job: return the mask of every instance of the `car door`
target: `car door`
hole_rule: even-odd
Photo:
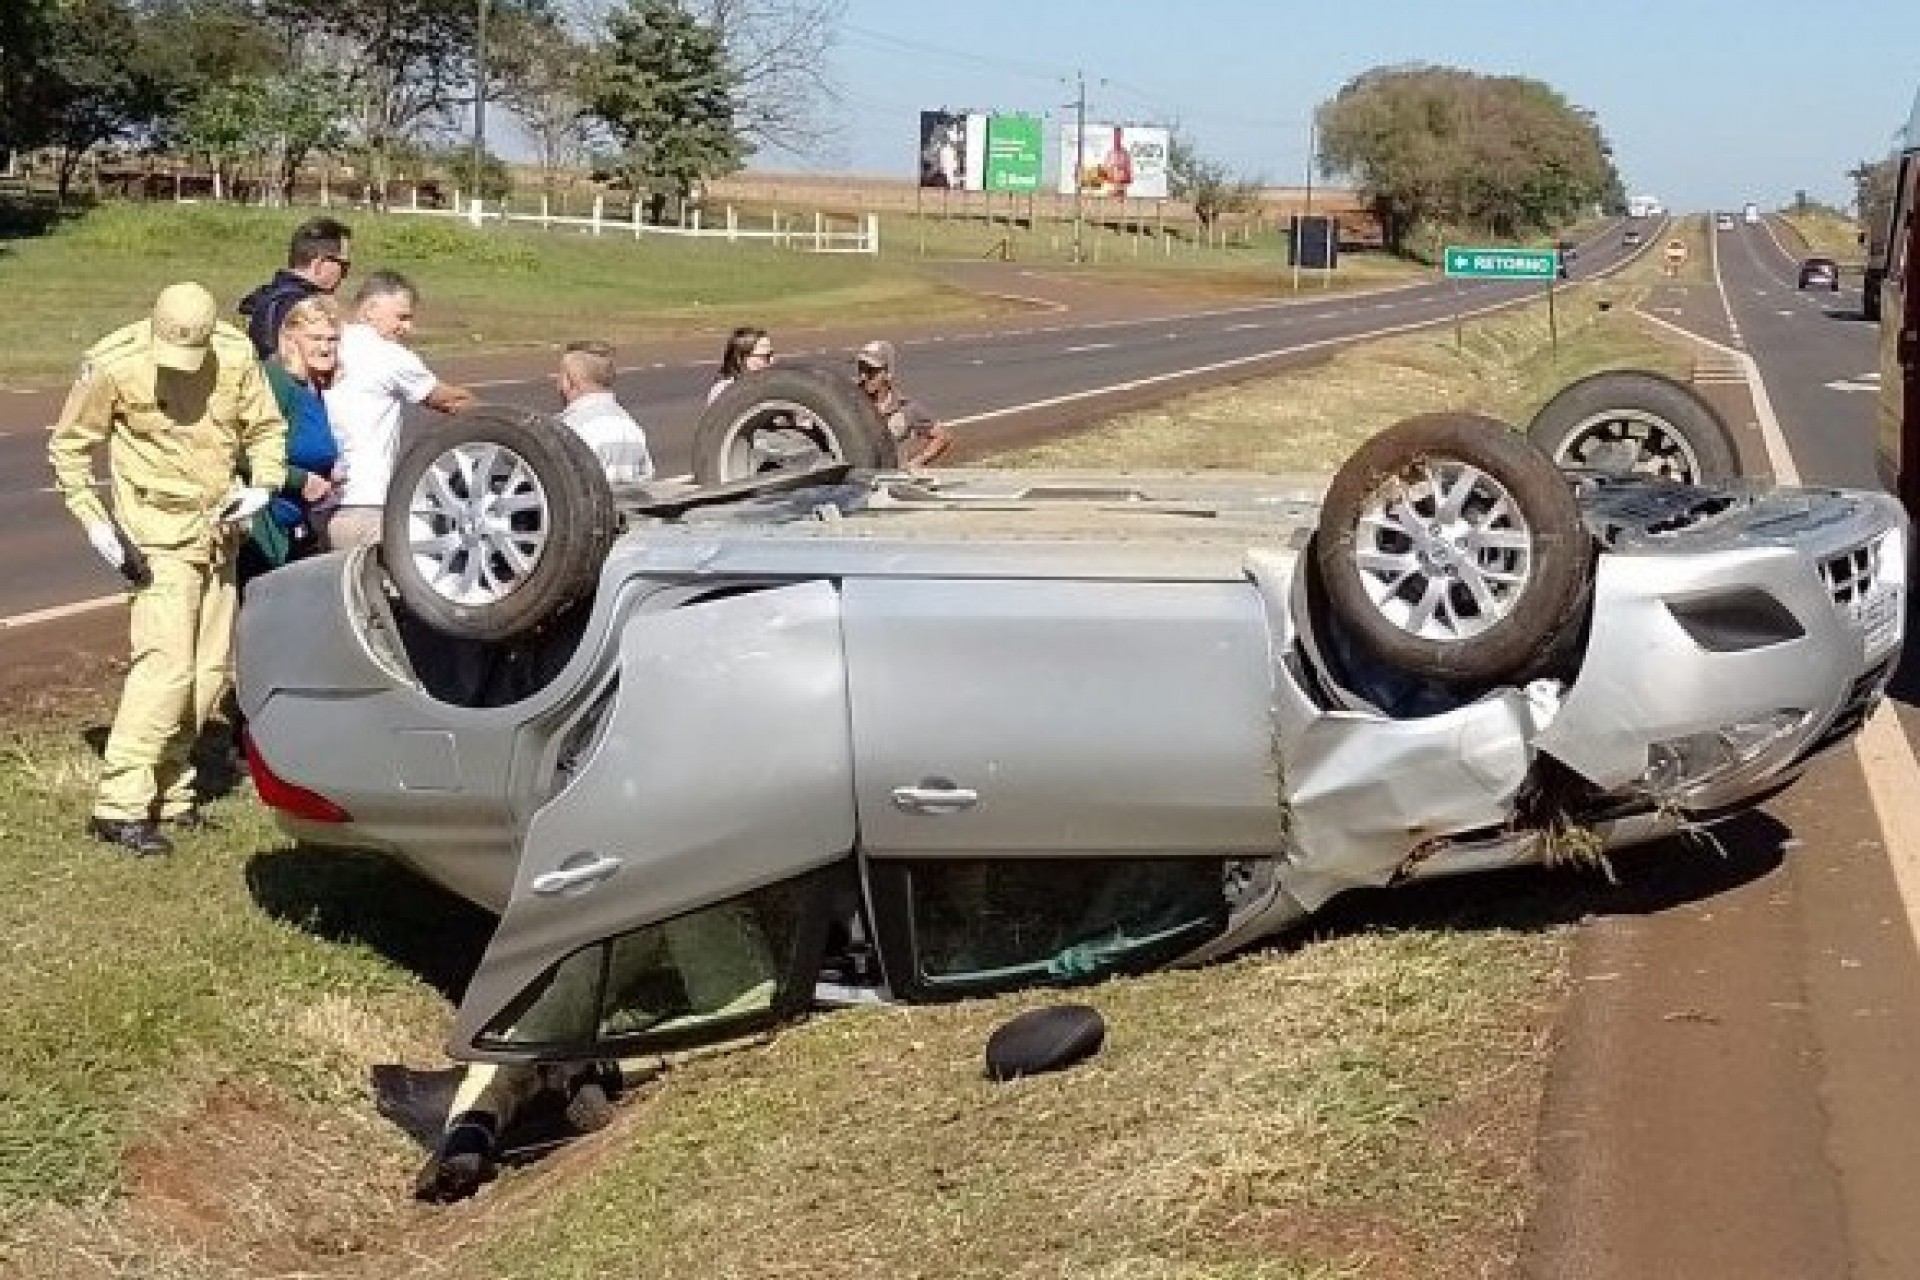
[[[1277,787],[1272,742],[1272,665],[1258,593],[1245,580],[1182,582],[1036,579],[872,579],[846,583],[844,604],[862,848],[874,858],[954,853],[984,856],[1274,852],[1279,838]]]
[[[511,898],[459,1011],[450,1047],[455,1056],[503,1061],[600,1057],[723,1039],[778,1018],[805,1003],[819,961],[826,880],[851,855],[855,831],[849,713],[838,596],[833,583],[816,581],[761,589],[739,588],[626,620],[611,702],[569,785],[540,808],[527,825]]]

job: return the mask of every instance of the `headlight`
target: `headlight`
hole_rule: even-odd
[[[1653,795],[1662,796],[1694,790],[1713,783],[1765,754],[1773,746],[1798,731],[1808,719],[1807,711],[1781,708],[1758,720],[1731,723],[1712,730],[1654,743],[1648,749],[1647,765],[1639,784]]]
[[[1905,545],[1905,529],[1895,528],[1883,535],[1878,544],[1875,568],[1875,581],[1882,585],[1903,588],[1907,578],[1907,553]]]

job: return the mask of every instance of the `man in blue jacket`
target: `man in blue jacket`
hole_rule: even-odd
[[[291,236],[287,267],[276,272],[271,280],[242,299],[237,310],[248,319],[248,332],[257,356],[264,360],[276,351],[281,323],[292,304],[310,295],[335,293],[350,269],[350,231],[344,224],[330,217],[315,217],[297,227]]]

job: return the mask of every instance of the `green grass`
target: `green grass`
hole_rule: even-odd
[[[423,292],[417,345],[431,353],[472,352],[551,344],[584,334],[633,341],[722,333],[748,320],[778,328],[884,319],[940,320],[1007,307],[943,286],[907,262],[842,255],[816,255],[765,246],[643,238],[611,232],[598,238],[567,230],[476,230],[450,220],[354,211],[343,214],[355,233],[355,271],[392,267],[412,276]],[[49,235],[7,241],[0,256],[0,292],[31,301],[0,316],[0,386],[29,385],[69,373],[83,349],[109,329],[144,314],[157,290],[178,279],[198,279],[222,299],[236,301],[283,262],[288,232],[307,213],[201,206],[111,204],[61,224]]]
[[[593,336],[631,343],[706,336],[715,346],[733,325],[751,322],[782,330],[878,323],[927,323],[1016,311],[1020,304],[961,291],[934,278],[929,259],[979,257],[989,239],[978,224],[919,222],[931,245],[918,241],[910,219],[883,219],[881,255],[820,255],[768,245],[633,235],[614,226],[597,238],[575,229],[474,229],[451,219],[343,210],[353,232],[356,273],[387,266],[408,273],[423,290],[416,344],[428,354],[477,353],[555,344],[574,337]],[[283,261],[289,231],[310,212],[195,205],[109,203],[37,235],[19,234],[25,224],[0,219],[0,292],[26,302],[0,315],[0,388],[56,384],[72,372],[80,352],[109,330],[144,314],[160,287],[193,278],[234,303]],[[1099,231],[1088,241],[1105,265],[1075,268],[1153,287],[1185,284],[1209,295],[1277,296],[1288,286],[1272,239],[1253,248],[1183,250],[1159,257],[1138,238]],[[1362,257],[1339,274],[1343,289],[1405,274],[1407,266]],[[1027,236],[1021,262],[1042,236]]]

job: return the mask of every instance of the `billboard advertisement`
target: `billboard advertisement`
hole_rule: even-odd
[[[943,110],[921,111],[918,162],[919,185],[923,187],[980,190],[983,186],[987,145],[987,117],[979,113]]]
[[[1063,129],[1059,192],[1070,195],[1078,188],[1083,194],[1146,199],[1165,199],[1170,195],[1168,179],[1169,129],[1155,126],[1086,125],[1077,138],[1073,124]]]
[[[1043,134],[1041,119],[1030,114],[992,115],[987,122],[984,186],[987,191],[1036,192],[1041,186]]]

